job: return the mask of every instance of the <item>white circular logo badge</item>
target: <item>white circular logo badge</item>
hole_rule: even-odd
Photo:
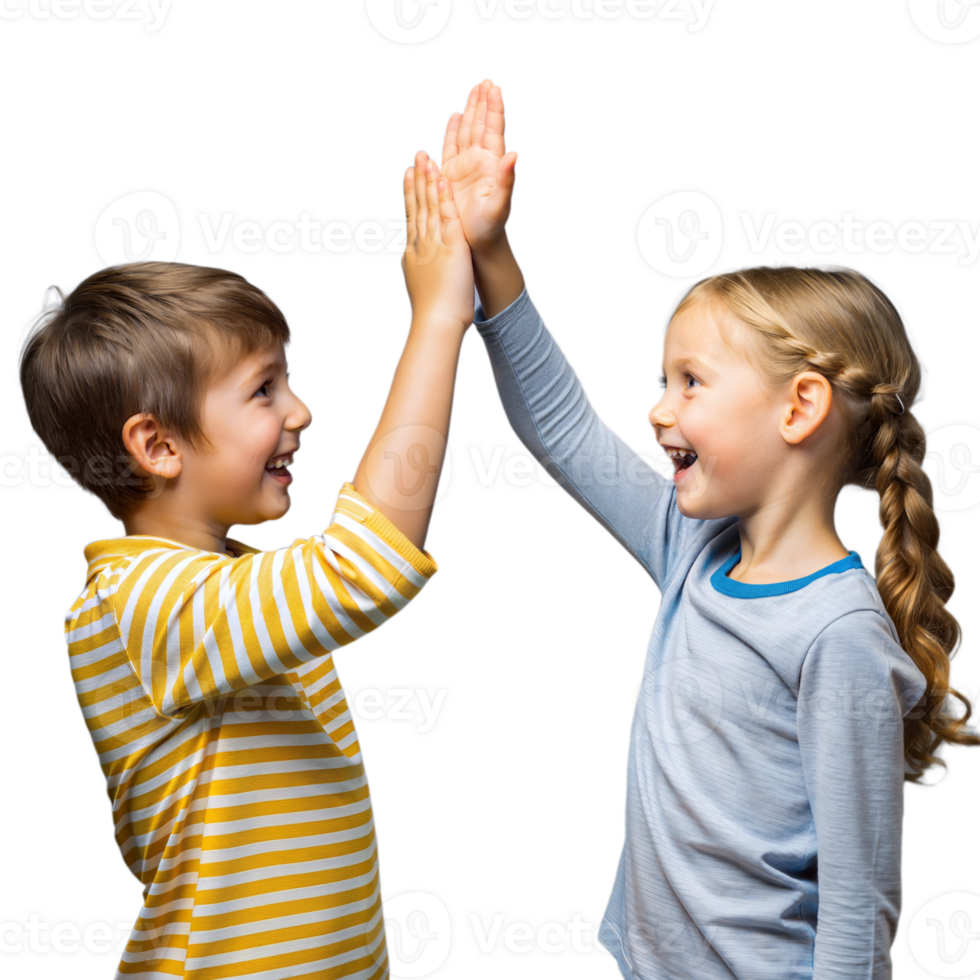
[[[446,445],[446,461],[442,466],[442,476],[439,477],[439,490],[436,494],[436,504],[442,499],[443,495],[449,488],[449,477],[453,470],[453,462],[452,458],[449,454],[449,447]]]
[[[448,20],[451,8],[451,0],[366,0],[367,14],[375,29],[386,38],[394,42],[410,44],[423,42],[431,39],[442,31]]]
[[[127,195],[110,204],[98,218],[95,228],[95,244],[97,252],[107,266],[139,261],[173,261],[179,248],[180,232],[178,213],[171,201],[161,194],[149,191],[142,191]]]
[[[931,976],[939,978],[966,978],[980,971],[980,896],[966,892],[954,892],[931,899],[910,920],[908,931],[909,946],[915,959]]]
[[[948,44],[964,43],[980,37],[980,0],[909,0],[909,9],[913,21],[920,31],[932,40]]]
[[[644,681],[644,689],[653,696],[658,709],[654,737],[668,745],[689,745],[699,742],[715,730],[722,716],[724,697],[724,687],[716,670],[707,663],[677,658],[658,665],[655,669],[651,681]]]
[[[980,502],[980,429],[972,425],[956,424],[940,428],[928,434],[922,468],[930,480],[933,491],[933,505],[936,510],[947,511],[960,511],[972,508]]]
[[[722,245],[722,219],[719,209],[707,195],[693,191],[683,191],[664,197],[651,206],[641,218],[637,231],[637,238],[640,251],[647,263],[657,271],[672,277],[689,277],[701,274],[717,261]]]
[[[415,980],[430,975],[442,965],[449,953],[451,942],[451,926],[448,911],[440,899],[428,893],[412,892],[389,899],[382,903],[391,976],[397,980]]]

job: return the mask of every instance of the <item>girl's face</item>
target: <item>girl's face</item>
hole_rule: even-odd
[[[757,511],[778,485],[778,470],[788,447],[780,431],[780,415],[786,405],[778,390],[767,384],[749,358],[751,330],[738,322],[721,302],[707,301],[690,306],[674,316],[668,328],[665,340],[662,384],[665,393],[648,415],[659,443],[673,458],[678,508],[684,516],[701,519],[749,515]]]

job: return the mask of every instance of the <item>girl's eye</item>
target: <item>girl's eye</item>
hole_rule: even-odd
[[[657,386],[657,390],[662,394],[667,390],[667,378],[663,375],[658,373],[654,376],[653,383]],[[684,386],[687,387],[687,382],[692,381],[696,384],[702,384],[693,374],[689,374],[685,371],[681,376],[684,380]]]
[[[262,397],[271,397],[271,380],[265,382],[256,390],[255,395]]]

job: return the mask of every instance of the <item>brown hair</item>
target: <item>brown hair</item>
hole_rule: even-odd
[[[945,606],[954,590],[954,575],[937,551],[939,526],[932,504],[932,485],[921,467],[925,452],[925,433],[911,412],[922,374],[899,314],[884,293],[861,274],[849,269],[818,270],[787,267],[751,269],[710,277],[693,286],[676,311],[714,297],[722,302],[740,322],[751,328],[764,372],[775,385],[786,382],[802,371],[815,370],[827,377],[843,423],[838,490],[849,483],[878,491],[883,532],[875,560],[876,585],[904,648],[928,682],[922,700],[905,718],[906,780],[917,781],[929,766],[946,764],[934,754],[943,741],[978,746],[980,738],[965,726],[971,715],[970,700],[949,686],[950,662],[960,638],[960,625]],[[947,712],[947,698],[959,699],[966,709],[960,717]]]
[[[208,382],[242,356],[289,341],[289,330],[282,312],[264,293],[237,274],[224,270],[177,263],[139,262],[102,269],[76,287],[55,309],[44,311],[24,345],[20,367],[21,384],[31,424],[50,451],[80,485],[100,497],[115,517],[122,517],[147,495],[143,480],[136,476],[122,441],[122,425],[134,414],[151,413],[159,423],[192,443],[206,443],[199,421],[200,399]]]

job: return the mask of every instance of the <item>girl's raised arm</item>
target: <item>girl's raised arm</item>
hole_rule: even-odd
[[[528,297],[520,269],[510,249],[505,229],[515,180],[516,153],[506,152],[504,107],[500,89],[488,79],[471,89],[464,113],[454,113],[448,123],[443,153],[443,173],[451,182],[463,229],[472,254],[474,277],[481,304],[474,321],[487,346],[501,398],[511,424],[529,450],[551,475],[631,552],[659,585],[665,581],[669,558],[700,530],[716,534],[716,523],[685,519],[676,508],[674,487],[602,423],[590,405],[577,378]]]

